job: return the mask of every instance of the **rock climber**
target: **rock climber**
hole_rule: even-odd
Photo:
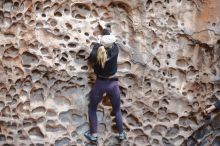
[[[117,68],[117,62],[119,50],[118,46],[115,42],[116,40],[115,36],[110,34],[110,29],[107,28],[103,29],[102,35],[100,41],[100,43],[96,43],[93,48],[88,58],[88,62],[90,63],[93,68],[96,75],[96,80],[92,88],[91,93],[89,98],[90,102],[88,106],[88,112],[90,125],[90,129],[86,132],[84,134],[85,137],[92,142],[97,142],[98,138],[97,129],[97,123],[98,125],[97,117],[96,113],[98,104],[99,104],[102,99],[104,93],[108,94],[111,102],[113,111],[116,121],[116,125],[118,132],[118,136],[119,140],[123,140],[126,139],[126,133],[123,127],[122,115],[120,107],[120,91],[118,83],[118,77],[116,76]]]

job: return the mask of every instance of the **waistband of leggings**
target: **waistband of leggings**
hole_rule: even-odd
[[[108,78],[97,76],[97,79],[101,80],[112,81],[118,81],[118,77]]]

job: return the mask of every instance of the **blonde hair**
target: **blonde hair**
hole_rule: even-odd
[[[105,46],[101,46],[98,48],[97,55],[97,61],[102,67],[103,68],[104,68],[106,60],[107,60],[107,56],[106,51],[104,47]]]

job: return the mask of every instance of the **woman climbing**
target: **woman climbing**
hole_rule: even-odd
[[[123,124],[121,111],[120,106],[120,92],[118,83],[118,79],[115,74],[116,74],[117,70],[117,61],[119,50],[117,44],[115,43],[116,39],[113,35],[110,35],[110,33],[108,29],[104,29],[102,35],[100,42],[95,44],[88,58],[89,63],[91,63],[97,78],[91,92],[90,98],[90,102],[88,107],[88,111],[90,126],[90,130],[84,133],[84,136],[89,140],[93,142],[97,142],[98,137],[97,134],[97,114],[96,116],[97,107],[99,103],[102,99],[104,93],[107,93],[109,95],[113,110],[116,120],[116,126],[118,130],[119,134],[119,139],[122,140],[126,139],[126,134],[124,130],[123,129]]]

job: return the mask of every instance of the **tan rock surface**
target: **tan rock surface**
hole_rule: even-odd
[[[202,109],[220,99],[220,0],[214,0],[83,0],[0,0],[0,145],[31,146],[51,145],[60,146],[67,145],[78,146],[91,145],[82,135],[89,127],[87,111],[88,98],[94,79],[93,71],[87,66],[86,58],[91,50],[93,43],[99,40],[101,29],[105,24],[111,24],[112,32],[117,38],[120,47],[119,66],[118,72],[121,92],[122,110],[125,128],[128,134],[128,139],[120,144],[116,137],[117,133],[115,126],[110,103],[105,96],[97,112],[99,123],[99,145],[104,146],[122,145],[127,146],[141,146],[150,145],[154,146],[203,145],[220,145],[218,124],[220,120],[219,115],[215,116],[210,123],[204,123],[200,114]]]

